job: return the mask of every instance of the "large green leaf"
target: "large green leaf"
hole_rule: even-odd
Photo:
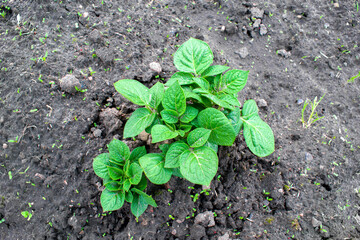
[[[114,84],[115,89],[126,98],[135,104],[142,106],[147,105],[149,105],[150,101],[150,96],[149,89],[138,81],[129,79],[124,79],[116,82]]]
[[[181,115],[180,120],[180,121],[184,123],[188,123],[192,121],[194,119],[195,119],[199,111],[195,108],[190,106],[187,106],[185,111],[183,115]]]
[[[112,192],[108,190],[105,188],[102,193],[100,198],[101,204],[102,207],[104,212],[107,211],[114,211],[119,209],[123,206],[125,198],[125,196],[124,192],[120,191],[116,192]]]
[[[261,118],[257,115],[252,115],[251,119],[242,119],[244,123],[244,129],[243,134],[247,145],[252,152],[256,155],[260,157],[264,157],[269,155],[274,152],[275,147],[274,140],[274,136],[272,130],[268,124],[261,120]]]
[[[142,177],[143,170],[140,165],[136,163],[132,163],[129,168],[129,172],[128,174],[131,178],[130,177],[130,181],[132,185],[138,185]]]
[[[220,145],[227,146],[231,146],[235,140],[236,135],[234,129],[231,124],[229,120],[222,112],[216,109],[212,108],[207,108],[199,113],[198,117],[197,117],[200,127],[212,130],[208,141],[215,144]]]
[[[157,108],[162,101],[164,96],[164,86],[162,83],[158,82],[152,87],[151,87],[149,91],[150,95],[150,106],[155,109],[157,109]]]
[[[245,101],[242,111],[242,116],[244,119],[248,119],[255,115],[258,115],[258,112],[259,110],[255,101],[255,100],[250,99],[250,100]]]
[[[178,113],[176,111],[172,110],[162,110],[160,113],[163,120],[168,123],[174,123],[178,122]]]
[[[167,183],[170,179],[172,174],[172,169],[167,169],[163,167],[165,163],[163,154],[157,153],[151,153],[144,156],[139,159],[139,162],[141,166],[144,170],[146,176],[152,183],[157,184],[163,184]]]
[[[136,136],[142,132],[146,128],[151,125],[155,118],[156,114],[145,108],[138,108],[140,109],[136,109],[127,122],[126,122],[124,130],[124,138],[127,138]]]
[[[221,92],[225,92],[231,94],[237,93],[242,90],[245,86],[248,78],[249,71],[246,71],[234,69],[227,72],[223,75],[220,81],[219,91]]]
[[[104,178],[108,177],[108,171],[107,166],[111,165],[110,164],[109,159],[109,155],[108,153],[104,153],[99,155],[93,160],[93,167],[95,174],[101,178]]]
[[[127,159],[128,159],[130,155],[130,151],[128,146],[123,142],[117,139],[113,139],[109,144],[108,147],[110,160],[115,161],[115,162],[120,164],[124,164]]]
[[[181,72],[177,72],[172,75],[172,76],[167,82],[165,85],[169,87],[170,86],[177,81],[178,81],[180,85],[186,85],[194,83],[193,79],[193,75],[191,73]]]
[[[174,142],[170,147],[165,157],[165,168],[176,168],[180,166],[180,161],[179,163],[180,156],[184,151],[189,149],[189,146],[186,144],[182,142]]]
[[[148,205],[145,200],[143,196],[140,195],[135,193],[134,195],[133,193],[133,199],[131,205],[131,211],[136,218],[137,218],[144,213],[148,206]]]
[[[185,112],[186,108],[186,98],[183,90],[177,81],[169,87],[165,92],[164,98],[162,102],[163,107],[168,110],[172,110],[178,113],[179,116],[183,114]]]
[[[140,189],[132,188],[134,189],[130,190],[142,196],[144,199],[146,203],[154,207],[157,207],[157,205],[153,198],[142,191],[138,190]]]
[[[220,65],[213,65],[215,66],[211,66],[206,69],[201,75],[203,77],[210,76],[214,76],[222,73],[229,69],[231,67]]]
[[[187,150],[181,155],[180,160],[181,161],[180,166],[180,172],[186,179],[195,184],[206,185],[206,186],[210,185],[211,181],[215,175],[218,169],[218,158],[216,152],[209,147],[204,146],[194,149],[193,151]]]
[[[152,143],[160,142],[165,140],[174,138],[178,136],[178,133],[174,131],[171,130],[171,129],[164,125],[158,124],[153,127],[151,131],[152,139]]]
[[[138,159],[143,156],[147,154],[145,146],[140,146],[142,147],[138,147],[134,149],[131,153],[129,159],[131,164],[133,162],[138,162]]]
[[[187,141],[190,146],[190,147],[194,148],[203,146],[207,141],[211,133],[211,130],[203,128],[198,128],[190,132],[187,138]]]
[[[243,124],[243,120],[242,122],[240,114],[240,109],[238,108],[234,108],[236,109],[232,111],[227,114],[226,113],[226,117],[230,120],[231,124],[233,127],[236,135],[238,135],[240,131]]]
[[[208,44],[198,39],[191,38],[180,46],[174,55],[174,64],[179,71],[191,73],[198,75],[205,71],[213,62],[213,54]]]

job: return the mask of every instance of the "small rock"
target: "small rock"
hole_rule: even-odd
[[[139,139],[143,141],[147,141],[149,137],[150,133],[149,135],[145,130],[143,131],[138,135]]]
[[[190,238],[193,239],[200,239],[204,236],[206,235],[205,229],[204,227],[200,225],[195,224],[191,227],[190,232]]]
[[[64,76],[60,81],[60,86],[63,91],[70,93],[76,93],[77,91],[75,87],[78,87],[76,88],[81,89],[81,85],[78,79],[73,75],[67,74],[69,75]]]
[[[315,228],[320,226],[322,223],[322,222],[313,217],[312,216],[312,220],[311,223],[312,221],[312,226]]]
[[[262,10],[256,7],[252,7],[250,11],[251,11],[251,18],[257,18],[262,19],[264,14],[264,10]]]
[[[335,2],[334,5],[335,8],[339,8],[339,3],[337,2]]]
[[[259,99],[257,102],[258,107],[267,107],[268,106],[266,100],[262,99]]]
[[[313,157],[310,153],[306,152],[305,155],[305,160],[308,161],[313,161]]]
[[[260,35],[262,36],[266,34],[267,34],[267,29],[265,25],[263,24],[261,24],[260,27]]]
[[[261,23],[261,19],[256,19],[253,25],[253,28],[258,28],[259,27]]]
[[[245,47],[241,48],[240,49],[238,52],[235,53],[237,53],[241,56],[240,57],[244,59],[245,58],[249,55],[248,49]]]
[[[325,29],[329,27],[331,25],[329,23],[325,23],[324,26]]]
[[[108,48],[107,47],[103,47],[97,50],[96,49],[96,54],[101,60],[105,65],[111,64],[113,61],[115,57],[114,53]]]
[[[152,62],[149,64],[149,68],[154,71],[159,73],[162,72],[162,68],[160,64],[156,62]]]
[[[207,211],[202,213],[201,213],[196,216],[195,219],[194,223],[197,224],[201,224],[206,227],[211,227],[215,226],[215,222],[213,212],[209,211]]]
[[[101,137],[102,131],[100,129],[96,129],[93,133],[94,137],[98,138]]]
[[[89,41],[95,43],[100,43],[102,38],[102,36],[99,30],[96,29],[92,31],[89,35]]]
[[[226,24],[225,31],[227,34],[235,34],[237,30],[236,26],[232,24],[228,24],[227,26]]]
[[[218,237],[218,240],[230,240],[230,237],[228,233],[226,233],[222,236]]]
[[[73,216],[68,219],[68,224],[73,227],[75,232],[80,232],[82,227],[81,224],[79,220],[76,216]]]
[[[287,58],[291,56],[291,52],[289,52],[284,49],[281,49],[277,51],[277,53],[280,57],[281,56],[285,58]]]
[[[299,105],[303,104],[304,102],[304,100],[302,99],[298,99],[296,103]]]
[[[115,108],[106,108],[106,109],[101,112],[100,112],[99,116],[100,118],[100,122],[102,122],[106,128],[107,134],[110,134],[119,129],[123,124],[123,123],[118,117],[120,116],[120,112]]]
[[[3,145],[3,149],[7,149],[8,147],[8,146],[5,142]]]

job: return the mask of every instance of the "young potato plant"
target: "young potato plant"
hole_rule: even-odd
[[[139,147],[134,149],[131,153],[127,145],[121,141],[116,139],[113,139],[108,146],[109,153],[104,153],[97,156],[93,162],[93,167],[95,174],[102,178],[105,188],[102,193],[100,199],[102,207],[104,211],[114,211],[120,209],[123,205],[125,201],[131,203],[131,211],[137,218],[147,209],[148,205],[156,207],[157,205],[151,196],[147,195],[144,191],[147,186],[147,180],[143,173],[143,170],[138,162],[139,158],[146,155],[146,151],[145,147]]]
[[[242,108],[238,98],[238,92],[242,90],[246,84],[249,72],[235,69],[231,70],[227,66],[217,65],[211,66],[213,62],[213,54],[208,44],[200,40],[191,38],[178,48],[174,56],[174,65],[179,71],[174,74],[165,85],[159,82],[149,89],[138,81],[129,79],[118,80],[114,85],[116,90],[126,98],[141,107],[135,110],[125,125],[123,138],[132,138],[145,131],[151,134],[153,144],[170,139],[171,144],[161,144],[162,153],[150,153],[139,157],[139,163],[147,178],[154,184],[163,184],[169,181],[172,175],[182,177],[195,184],[209,185],[218,170],[218,160],[217,153],[218,145],[231,146],[242,129],[247,146],[256,156],[263,157],[270,155],[274,150],[274,136],[270,127],[258,116],[258,108],[254,100],[247,100]]]

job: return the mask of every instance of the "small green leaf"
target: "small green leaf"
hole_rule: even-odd
[[[180,129],[185,132],[185,133],[190,131],[192,127],[192,125],[180,124]]]
[[[226,114],[226,117],[230,120],[231,124],[233,127],[236,135],[238,135],[240,131],[243,124],[243,120],[242,122],[240,114],[240,109],[238,108],[234,108],[236,109],[230,112],[231,113]]]
[[[183,114],[185,112],[186,106],[186,98],[183,90],[177,81],[169,87],[165,92],[164,98],[162,102],[163,107],[168,110],[172,110],[178,113],[179,116]]]
[[[142,191],[138,190],[140,189],[132,188],[134,189],[130,190],[138,194],[143,197],[146,203],[154,207],[157,207],[157,205],[153,198]]]
[[[258,115],[258,112],[259,110],[255,101],[251,99],[246,101],[245,102],[242,111],[242,116],[244,119],[248,119],[252,117],[254,115]]]
[[[177,132],[173,131],[169,128],[167,126],[158,124],[153,127],[151,132],[152,138],[152,143],[160,142],[165,140],[174,138],[179,135],[178,134]]]
[[[136,109],[127,122],[126,122],[124,130],[124,138],[128,138],[136,136],[142,132],[146,128],[151,125],[154,120],[156,113],[153,113],[149,110],[145,108],[138,108],[140,109]]]
[[[149,91],[150,95],[150,106],[155,109],[157,109],[157,108],[162,101],[164,96],[164,86],[162,83],[158,82],[152,87],[151,87]]]
[[[123,206],[125,198],[125,196],[124,192],[120,191],[116,192],[112,192],[108,190],[105,188],[102,193],[100,198],[101,204],[102,207],[104,212],[107,211],[114,211],[119,209]]]
[[[234,69],[227,72],[223,75],[220,81],[219,91],[221,92],[225,92],[231,94],[237,93],[242,90],[245,86],[248,78],[249,71],[246,71]]]
[[[159,149],[165,154],[166,154],[170,147],[170,144],[161,144],[160,146],[159,144]]]
[[[130,202],[128,203],[132,203],[133,199],[133,195],[131,191],[127,191],[129,192],[125,192],[125,201]]]
[[[188,123],[192,121],[194,119],[195,119],[198,114],[199,110],[195,108],[190,106],[187,106],[185,111],[183,115],[182,116],[181,114],[180,121],[184,123]]]
[[[140,165],[136,163],[132,163],[129,168],[129,173],[127,174],[131,177],[130,180],[131,184],[135,185],[139,184],[140,181],[142,177],[143,170]]]
[[[128,159],[130,155],[130,151],[128,146],[123,142],[117,139],[113,139],[108,146],[110,160],[112,160],[120,164],[124,164],[127,159]]]
[[[176,123],[178,120],[178,113],[176,111],[172,110],[162,110],[161,113],[160,113],[163,120],[168,123]]]
[[[194,82],[202,89],[206,91],[209,91],[210,87],[210,85],[208,81],[206,79],[202,78],[193,78]]]
[[[208,93],[204,94],[201,95],[209,99],[215,103],[217,105],[224,108],[232,110],[234,109],[234,107],[227,103],[228,102],[222,100],[216,96],[212,94]]]
[[[215,66],[211,66],[206,69],[201,75],[203,76],[201,77],[210,76],[214,76],[222,73],[228,70],[231,67],[220,65],[213,65]]]
[[[151,153],[144,156],[139,159],[139,162],[141,166],[144,170],[145,174],[150,181],[155,184],[163,184],[167,183],[170,179],[172,174],[172,169],[168,169],[164,168],[164,159],[163,154],[155,153]]]
[[[238,99],[234,95],[228,94],[218,95],[219,99],[220,99],[233,106],[237,106],[240,107],[241,105]]]
[[[142,106],[147,105],[149,105],[150,101],[150,96],[149,89],[138,81],[129,79],[122,79],[124,80],[120,80],[115,83],[114,84],[115,89],[127,99],[135,104]]]
[[[193,92],[190,88],[185,88],[185,87],[183,88],[185,95],[186,99],[192,98],[200,102],[201,103],[202,103],[202,99],[201,98],[198,94]]]
[[[119,181],[114,181],[111,179],[112,181],[104,183],[104,187],[105,186],[107,190],[114,192],[115,192],[119,191],[122,187],[123,186],[119,184]]]
[[[153,121],[150,126],[145,129],[146,132],[150,134],[153,126],[158,125],[156,124],[160,124],[162,123],[159,117],[156,115]]]
[[[144,213],[148,206],[148,205],[143,197],[144,196],[142,196],[138,194],[133,194],[133,200],[131,204],[131,211],[136,218],[137,218]]]
[[[261,120],[261,118],[257,115],[253,115],[249,120],[242,119],[244,122],[244,129],[243,134],[247,145],[251,151],[256,155],[260,157],[265,157],[269,155],[274,152],[275,148],[274,137],[272,130],[269,125],[265,122]]]
[[[212,130],[208,141],[215,144],[220,145],[227,146],[231,146],[235,140],[236,135],[233,127],[230,122],[222,112],[216,109],[212,108],[207,108],[199,113],[198,117],[197,117],[200,127]]]
[[[207,141],[211,133],[211,130],[203,128],[198,128],[190,132],[187,138],[187,141],[190,146],[190,147],[194,148],[203,146]]]
[[[165,85],[169,87],[170,86],[177,81],[178,81],[180,85],[186,85],[194,83],[193,79],[193,75],[190,73],[180,72],[176,72],[176,73],[172,75],[172,76],[167,82]]]
[[[142,175],[141,181],[135,186],[133,187],[136,188],[142,191],[146,189],[147,185],[147,179],[145,175]]]
[[[140,146],[142,147],[138,147],[134,149],[131,153],[129,158],[130,162],[130,163],[137,162],[138,162],[138,159],[143,156],[147,154],[145,146]]]
[[[180,156],[180,171],[183,176],[189,181],[195,184],[204,185],[209,186],[218,169],[218,158],[214,150],[206,146],[202,146],[202,147],[194,149],[193,151],[187,150]]]
[[[123,190],[127,192],[128,192],[131,186],[131,183],[129,179],[126,179],[123,184]]]
[[[208,44],[198,39],[191,38],[180,46],[174,55],[174,64],[179,71],[193,73],[197,75],[203,72],[212,64],[213,60],[213,54]]]
[[[189,147],[186,143],[180,142],[174,142],[170,147],[165,157],[165,168],[176,168],[180,166],[180,161],[179,163],[180,156],[184,151],[189,149]]]
[[[108,153],[104,153],[99,155],[93,160],[93,167],[95,174],[101,178],[105,178],[109,176],[108,170],[107,167],[108,166],[110,165],[109,159],[109,155]]]
[[[110,178],[114,180],[118,180],[119,179],[123,176],[124,172],[120,169],[116,167],[108,166],[107,166]]]

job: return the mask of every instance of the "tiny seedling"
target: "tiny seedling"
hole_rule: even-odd
[[[355,79],[360,78],[360,70],[359,73],[356,75],[352,77],[348,80],[346,81],[349,83],[354,83]]]
[[[314,123],[318,121],[323,118],[325,117],[318,117],[318,113],[316,111],[317,106],[318,106],[325,95],[325,93],[319,100],[318,102],[317,100],[317,96],[315,97],[313,103],[311,100],[307,99],[304,103],[303,110],[302,108],[301,114],[302,112],[301,122],[303,123],[303,127],[307,128],[311,126]],[[309,116],[307,120],[305,118],[305,111],[307,107],[310,103],[311,109],[311,111]]]
[[[130,153],[128,146],[120,140],[113,139],[108,146],[109,153],[103,153],[96,157],[93,162],[93,167],[95,174],[102,178],[105,188],[102,193],[100,199],[103,211],[114,211],[120,209],[123,205],[125,201],[129,202],[131,205],[131,211],[137,219],[147,208],[149,204],[154,207],[158,207],[153,199],[153,198],[144,192],[147,186],[147,180],[143,173],[143,170],[139,164],[139,158],[147,154],[144,146],[136,148]]]

